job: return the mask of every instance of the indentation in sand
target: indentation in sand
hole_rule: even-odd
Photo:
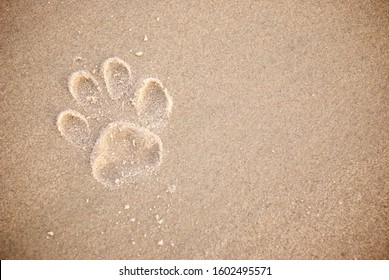
[[[69,80],[69,90],[76,101],[81,105],[84,110],[92,113],[87,118],[82,114],[73,110],[65,110],[58,115],[57,126],[62,136],[72,144],[85,150],[92,151],[90,161],[93,175],[96,180],[106,186],[111,188],[119,185],[138,175],[154,171],[161,165],[163,152],[161,139],[153,132],[149,130],[159,127],[166,122],[170,116],[173,104],[172,99],[160,81],[155,78],[149,78],[140,83],[135,94],[131,75],[130,67],[121,59],[114,57],[106,60],[102,65],[102,73],[107,89],[108,99],[104,98],[103,93],[100,88],[97,81],[90,73],[83,70],[73,73]],[[97,127],[104,127],[102,129],[90,127],[91,123],[98,123]],[[89,122],[92,118],[96,122]]]
[[[122,183],[126,178],[134,176],[147,171],[148,172],[154,171],[162,162],[162,143],[159,137],[147,129],[131,123],[119,122],[115,122],[108,125],[101,133],[96,143],[91,156],[92,173],[96,180],[107,186],[113,186]]]
[[[142,82],[137,94],[136,108],[139,115],[144,125],[148,127],[154,127],[159,125],[168,118],[169,118],[173,104],[170,95],[168,95],[167,90],[159,80],[155,78],[148,78]]]
[[[90,144],[90,130],[88,122],[85,117],[85,116],[76,111],[68,109],[62,112],[58,116],[57,121],[57,125],[58,129],[63,137],[74,145],[83,149],[86,149]]]
[[[103,74],[109,96],[114,100],[116,100],[131,92],[132,91],[131,74],[130,68],[127,63],[117,57],[113,57],[106,60],[103,65]]]
[[[83,71],[78,71],[73,73],[70,77],[68,87],[69,85],[69,90],[72,95],[74,99],[84,106],[88,106],[93,105],[98,103],[101,96],[101,91],[99,86],[97,82],[89,72]]]

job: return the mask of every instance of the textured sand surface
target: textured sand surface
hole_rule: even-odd
[[[389,259],[388,189],[389,185],[389,1],[317,1],[316,5],[302,1],[191,1],[0,1],[0,201],[0,259],[354,259]],[[141,172],[116,188],[108,188],[94,178],[92,154],[101,151],[120,152],[114,155],[125,163],[124,155],[133,153],[126,140],[144,137],[145,149],[137,154],[139,164],[151,162],[159,168],[152,172]],[[93,76],[103,93],[113,95],[92,111],[74,99],[68,86],[69,79],[76,71],[84,71]],[[130,106],[135,100],[121,101],[127,91],[149,77],[158,78],[175,103],[159,94],[161,108],[148,102],[153,96],[145,94],[139,99],[143,109]],[[122,135],[123,141],[113,141],[111,148],[92,146],[110,122],[115,124],[128,128]],[[153,126],[155,118],[138,119],[137,111],[169,115],[162,126]],[[106,59],[117,57],[129,64],[130,72],[120,62],[111,70],[103,71]],[[67,109],[83,115],[67,115],[61,134],[57,126],[58,115]],[[124,120],[143,127],[138,130],[122,122]],[[85,89],[93,93],[93,83],[85,83]],[[86,99],[94,104],[93,94]],[[124,168],[133,168],[126,162]]]

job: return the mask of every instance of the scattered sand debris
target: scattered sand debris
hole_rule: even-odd
[[[98,99],[94,96],[87,96],[87,98],[86,99],[89,104],[96,104],[97,100]]]
[[[155,217],[158,223],[161,224],[163,223],[163,219],[160,219],[160,216],[157,214]]]
[[[139,57],[143,55],[143,52],[141,51],[139,51],[134,54]]]
[[[130,209],[130,205],[126,204],[124,208],[126,210]]]
[[[176,191],[176,186],[174,185],[170,185],[172,186],[169,186],[167,190],[166,191],[166,192],[173,193]]]

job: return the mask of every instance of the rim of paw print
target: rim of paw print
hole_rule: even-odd
[[[129,65],[118,57],[112,57],[104,61],[101,68],[103,82],[106,87],[101,87],[97,77],[84,70],[74,72],[70,75],[68,87],[72,96],[84,112],[84,114],[72,109],[68,109],[60,112],[57,118],[57,127],[61,135],[71,144],[89,153],[92,172],[93,177],[105,186],[110,188],[114,188],[143,173],[150,173],[158,169],[162,162],[163,152],[163,146],[160,138],[153,130],[164,126],[171,114],[173,103],[172,98],[163,85],[157,78],[147,78],[139,83],[134,83]],[[91,123],[96,123],[100,129],[92,127]]]

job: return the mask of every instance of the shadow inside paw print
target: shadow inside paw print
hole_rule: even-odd
[[[101,70],[107,90],[101,88],[96,78],[86,71],[76,71],[70,77],[68,86],[71,94],[84,111],[87,116],[71,109],[63,111],[58,115],[57,126],[60,133],[68,142],[86,151],[91,151],[90,160],[93,177],[105,186],[113,188],[140,174],[155,171],[162,163],[163,148],[161,138],[151,130],[163,126],[170,116],[173,104],[171,96],[167,92],[162,83],[157,78],[148,78],[135,85],[132,79],[130,68],[127,63],[116,57],[107,59],[103,64]],[[94,133],[90,124],[91,120],[105,124],[101,130]]]

